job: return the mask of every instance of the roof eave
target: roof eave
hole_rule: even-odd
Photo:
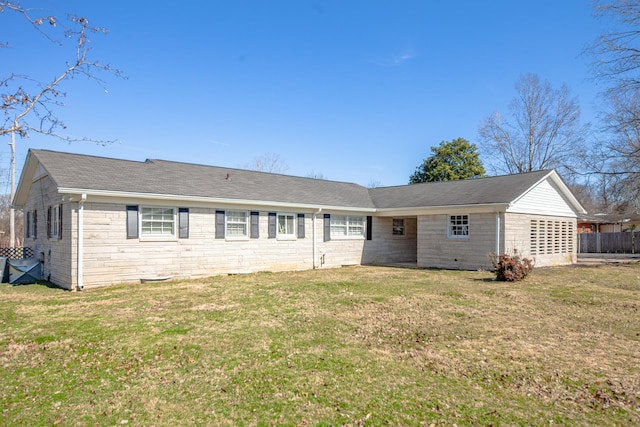
[[[32,177],[34,176],[39,164],[39,162],[35,154],[34,154],[31,149],[28,152],[24,167],[23,167],[13,199],[11,201],[12,207],[19,208],[23,208],[27,200],[32,183]]]
[[[414,216],[428,214],[437,214],[455,212],[457,211],[469,213],[488,212],[494,213],[497,212],[505,212],[509,205],[509,203],[499,203],[472,204],[456,205],[427,206],[413,207],[383,208],[375,210],[378,216]]]
[[[355,212],[372,213],[376,212],[375,208],[327,205],[320,204],[281,202],[277,201],[222,198],[198,196],[189,196],[168,194],[128,192],[75,188],[58,188],[59,193],[71,196],[84,194],[89,197],[102,198],[127,198],[125,199],[168,201],[175,202],[213,204],[246,206],[267,207],[276,207],[290,209],[316,210],[334,210]]]

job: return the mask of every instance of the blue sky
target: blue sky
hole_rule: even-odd
[[[89,143],[68,143],[34,134],[27,140],[18,140],[17,163],[21,168],[28,148],[42,148],[137,160],[154,158],[241,168],[263,154],[277,154],[288,166],[288,174],[308,176],[314,172],[330,179],[363,184],[402,185],[438,143],[461,137],[477,143],[477,129],[482,120],[496,110],[506,111],[519,75],[534,72],[557,88],[565,82],[580,101],[583,122],[595,122],[598,90],[589,73],[589,57],[580,54],[606,27],[594,17],[590,0],[431,0],[409,1],[358,0],[229,0],[225,1],[105,0],[83,1],[23,0],[23,6],[33,6],[35,15],[74,13],[88,18],[92,24],[108,28],[109,35],[92,37],[92,56],[125,72],[126,80],[104,75],[106,89],[81,77],[64,83],[66,107],[56,111],[68,126],[68,135],[118,141],[105,147]],[[55,47],[7,12],[0,14],[0,41],[10,43],[13,48],[1,50],[0,77],[16,72],[48,81],[60,69],[71,49]],[[0,144],[0,162],[9,166],[9,146]]]

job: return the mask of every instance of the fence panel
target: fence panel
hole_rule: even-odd
[[[614,233],[583,233],[579,235],[579,253],[637,253],[640,249],[640,233],[630,232],[616,232]]]
[[[11,259],[32,258],[34,257],[34,252],[32,248],[28,247],[0,247],[0,257]]]

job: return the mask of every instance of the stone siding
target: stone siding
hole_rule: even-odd
[[[358,238],[334,238],[324,242],[324,214],[316,214],[314,231],[313,212],[305,212],[305,238],[268,238],[268,213],[279,210],[264,208],[259,212],[259,238],[215,239],[215,210],[226,208],[222,206],[197,205],[189,207],[189,238],[127,238],[127,221],[126,202],[114,203],[86,201],[83,210],[84,221],[83,282],[86,287],[132,282],[163,277],[182,278],[265,271],[280,271],[335,267],[348,265],[416,262],[418,267],[457,269],[492,269],[490,255],[496,251],[496,213],[469,213],[469,236],[462,238],[447,238],[448,214],[438,214],[404,217],[406,236],[393,236],[393,217],[374,217],[372,221],[372,239]],[[25,239],[25,246],[30,246],[42,260],[43,278],[68,289],[77,287],[77,251],[78,203],[58,194],[51,180],[46,176],[34,182],[24,212],[37,210],[37,237]],[[500,215],[500,252],[515,252],[534,258],[536,266],[576,263],[577,258],[576,221],[570,218],[508,213]],[[531,220],[556,221],[572,224],[573,242],[568,253],[531,254]],[[63,208],[62,238],[51,239],[47,237],[47,209],[58,204]],[[314,234],[316,243],[314,264]]]
[[[418,267],[472,270],[479,269],[493,269],[489,257],[496,249],[496,218],[494,213],[469,214],[469,236],[462,238],[448,238],[447,231],[449,214],[422,215],[418,217],[418,236],[417,261]]]
[[[268,238],[268,211],[259,211],[259,238],[215,239],[215,208],[189,208],[189,237],[184,239],[173,238],[161,239],[148,238],[126,239],[126,214],[125,205],[86,202],[84,206],[84,287],[104,285],[164,277],[182,278],[265,271],[282,271],[313,269],[313,220],[311,212],[305,214],[305,238]],[[316,218],[317,267],[334,267],[361,263],[364,238],[334,239],[323,242],[323,219],[319,214]]]
[[[506,217],[505,240],[505,250],[508,254],[516,252],[524,256],[533,259],[536,267],[572,264],[577,262],[577,220],[573,218],[550,216],[508,213]],[[531,249],[531,220],[541,221],[551,221],[555,223],[568,223],[572,224],[571,234],[566,237],[571,239],[571,243],[567,244],[566,250],[562,250],[562,245],[558,253],[532,254]]]
[[[373,217],[372,230],[372,239],[365,242],[362,264],[378,264],[408,262],[417,262],[417,219],[413,217],[406,218],[398,217],[395,219],[404,219],[405,227],[405,236],[393,236],[393,218],[387,217]]]
[[[33,248],[35,256],[41,260],[41,269],[43,278],[51,281],[69,289],[76,283],[72,276],[73,260],[75,253],[72,243],[75,239],[72,206],[68,201],[64,201],[62,196],[57,193],[55,185],[47,176],[33,182],[30,196],[23,210],[25,214],[30,211],[37,210],[37,234],[35,238],[27,238],[25,228],[24,245]],[[58,238],[48,238],[47,225],[47,212],[50,206],[61,205],[62,209],[62,235]]]

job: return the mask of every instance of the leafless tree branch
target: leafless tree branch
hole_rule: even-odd
[[[555,168],[571,171],[575,152],[581,150],[588,127],[580,125],[580,109],[576,98],[571,97],[570,91],[566,85],[557,90],[534,74],[527,74],[520,77],[516,83],[516,95],[509,105],[509,110],[512,121],[506,121],[499,112],[494,113],[483,122],[479,129],[480,140],[485,156],[489,158],[488,166],[499,172],[516,173]]]
[[[0,136],[12,133],[25,137],[31,132],[41,133],[67,141],[91,141],[99,143],[106,143],[110,141],[96,140],[89,138],[71,138],[58,133],[59,129],[66,129],[65,125],[55,114],[56,107],[65,106],[61,100],[66,95],[59,90],[61,83],[75,76],[81,75],[95,81],[104,89],[105,83],[99,76],[102,71],[122,78],[122,72],[89,57],[90,49],[90,34],[107,34],[106,28],[91,26],[86,18],[73,15],[69,17],[70,27],[59,26],[59,20],[54,16],[33,17],[28,9],[22,6],[21,2],[0,1],[0,13],[7,11],[14,12],[35,28],[49,41],[59,45],[63,44],[41,28],[45,23],[54,28],[61,27],[65,39],[73,40],[75,44],[73,59],[64,63],[59,72],[53,79],[47,82],[38,82],[26,76],[13,73],[0,79],[0,107],[4,115],[4,123],[0,128]],[[29,124],[36,120],[40,125]]]

